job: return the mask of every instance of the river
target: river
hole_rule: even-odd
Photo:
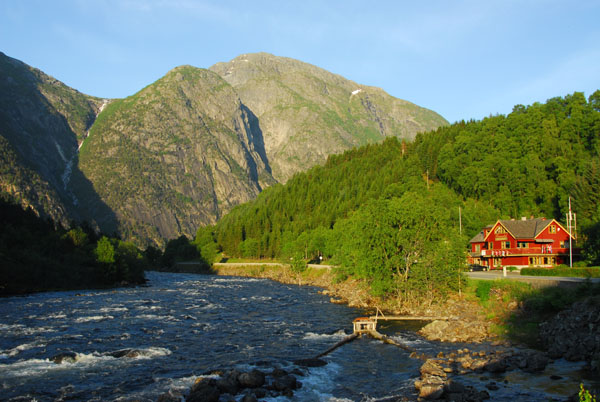
[[[44,401],[67,400],[153,400],[170,389],[185,392],[197,378],[214,369],[293,368],[293,360],[312,357],[324,351],[351,332],[351,321],[364,312],[331,302],[315,288],[286,285],[263,279],[255,279],[148,272],[149,286],[111,290],[54,292],[0,299],[0,400],[31,400]],[[305,376],[299,378],[303,385],[292,398],[299,401],[392,400],[401,397],[415,398],[414,381],[419,375],[421,361],[410,358],[404,350],[372,339],[362,338],[336,350],[325,358],[328,364],[322,367],[305,369]],[[549,396],[564,396],[567,391],[560,387],[547,385],[552,366],[547,373],[518,380],[518,376],[494,394],[494,400],[547,400]],[[458,346],[425,341],[414,333],[414,324],[388,325],[380,330],[423,353],[454,350]],[[76,354],[75,361],[57,364],[49,359],[65,351]],[[118,358],[108,354],[123,349],[136,349],[135,356]],[[574,377],[564,379],[565,386],[575,384],[579,365],[569,369]],[[465,379],[482,388],[480,379]],[[562,376],[568,363],[563,362],[560,367]]]

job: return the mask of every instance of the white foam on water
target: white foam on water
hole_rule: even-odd
[[[140,352],[139,356],[135,357],[135,359],[151,359],[157,357],[167,356],[172,354],[172,353],[169,349],[165,348],[155,347],[151,347],[146,349],[141,349],[139,350]]]
[[[0,324],[0,332],[11,335],[32,335],[42,333],[57,332],[57,329],[46,327],[27,327],[21,324]]]
[[[172,353],[169,349],[157,347],[151,347],[144,349],[137,349],[138,355],[134,357],[124,357],[118,358],[94,352],[90,354],[80,353],[76,353],[75,362],[65,361],[59,364],[55,363],[48,359],[32,359],[19,361],[11,364],[0,364],[0,380],[4,379],[37,376],[42,376],[46,373],[53,371],[76,370],[86,369],[100,365],[107,365],[112,366],[117,363],[122,364],[126,364],[133,360],[148,360],[169,355]]]
[[[218,278],[214,279],[214,282],[236,283],[238,283],[257,282],[264,281],[263,279],[251,278]]]
[[[171,315],[166,315],[146,314],[142,314],[140,315],[136,315],[134,318],[149,320],[174,321],[180,321],[180,320]]]
[[[331,393],[332,390],[335,385],[334,379],[339,372],[341,367],[339,364],[331,362],[324,367],[310,368],[307,376],[301,378],[302,388],[296,392],[295,397],[299,400],[306,401],[350,401],[346,399],[334,397]]]
[[[96,316],[80,317],[75,319],[76,324],[77,323],[94,322],[98,322],[107,320],[114,319],[114,317],[109,315],[105,315],[101,316]]]
[[[10,349],[4,351],[8,357],[13,357],[17,355],[21,352],[27,350],[37,347],[42,347],[46,345],[40,341],[36,341],[34,342],[22,344],[14,348]]]
[[[390,336],[390,338],[400,343],[410,346],[414,347],[423,346],[427,346],[431,344],[426,340],[421,338],[408,339],[400,335],[392,335],[394,336]]]
[[[200,310],[213,310],[222,308],[222,306],[218,304],[212,303],[210,303],[208,304],[201,307],[200,306]]]
[[[159,310],[163,308],[160,306],[137,306],[137,309],[140,310]]]
[[[63,319],[67,317],[67,315],[65,314],[61,311],[62,312],[50,314],[43,317],[40,317],[40,319],[44,320],[48,320]]]
[[[303,339],[308,340],[312,340],[333,339],[340,339],[340,340],[348,336],[344,331],[345,330],[340,330],[332,334],[318,334],[310,332],[307,332],[303,338]]]
[[[266,301],[272,300],[272,297],[268,296],[253,296],[249,299],[253,300]]]
[[[99,310],[99,312],[103,313],[118,312],[124,312],[129,310],[128,308],[124,307],[104,307]]]
[[[32,359],[15,362],[11,364],[0,364],[0,379],[5,379],[36,376],[42,375],[50,370],[61,369],[60,365],[52,362],[47,359]],[[64,370],[64,365],[62,368]]]
[[[18,324],[4,324],[0,323],[0,331],[5,332],[13,332],[20,329],[24,328],[24,325]]]

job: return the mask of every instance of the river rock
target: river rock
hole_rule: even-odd
[[[284,376],[288,375],[288,372],[280,368],[274,368],[270,375],[275,378],[283,377]]]
[[[291,375],[285,375],[274,380],[272,386],[274,389],[281,392],[287,390],[294,390],[299,388],[298,383],[295,377]]]
[[[235,395],[239,392],[240,384],[237,377],[229,376],[225,376],[227,377],[222,377],[216,380],[216,385],[220,392],[230,394]]]
[[[157,398],[157,402],[179,402],[182,400],[182,396],[178,394],[175,394],[171,391],[158,395],[160,396]]]
[[[502,373],[506,371],[507,365],[506,361],[503,359],[499,358],[495,358],[491,360],[484,366],[486,370],[492,373]]]
[[[540,336],[542,343],[548,351],[551,358],[558,358],[563,357],[568,360],[573,361],[592,361],[594,356],[600,352],[600,296],[595,296],[576,303],[570,308],[558,313],[554,318],[540,325]]]
[[[467,320],[457,319],[444,321],[440,320],[433,321],[422,328],[418,333],[430,340],[446,342],[480,342],[486,339],[488,335],[488,324],[484,322],[480,321],[475,318],[465,319]]]
[[[421,366],[420,371],[422,377],[429,377],[434,376],[442,378],[446,378],[447,375],[440,364],[435,359],[429,359]]]
[[[255,369],[247,373],[243,373],[238,376],[238,380],[242,388],[257,388],[263,386],[265,383],[265,373]]]
[[[50,362],[51,361],[57,364],[68,363],[73,363],[75,362],[77,358],[77,354],[73,352],[69,351],[65,352],[62,352],[50,358]]]
[[[461,383],[451,379],[451,380],[446,381],[444,388],[445,393],[457,394],[465,392],[465,386]]]
[[[533,351],[525,354],[525,361],[526,363],[524,368],[522,368],[524,371],[532,373],[540,372],[544,370],[549,362],[549,358],[543,353]]]
[[[420,381],[415,381],[415,387],[419,392],[419,398],[427,400],[436,400],[442,397],[444,393],[444,382],[441,378],[437,377],[428,377]]]
[[[121,350],[114,351],[112,352],[108,352],[103,355],[108,356],[109,356],[117,358],[127,357],[128,358],[134,358],[140,356],[141,352],[139,350],[133,349],[123,349]]]
[[[253,394],[246,394],[241,400],[241,402],[258,402],[258,401],[257,397]]]
[[[218,402],[220,397],[220,392],[216,385],[216,381],[213,379],[199,378],[196,382],[192,387],[189,394],[186,399],[186,402]]]

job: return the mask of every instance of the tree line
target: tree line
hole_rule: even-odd
[[[145,282],[144,271],[148,266],[148,262],[143,252],[132,244],[116,238],[96,233],[88,224],[74,225],[68,229],[52,221],[39,218],[31,208],[24,209],[6,195],[0,197],[0,295],[22,294],[39,291],[87,288],[99,288],[130,284],[140,284]]]
[[[236,207],[214,226],[199,229],[197,237],[228,256],[263,258],[319,260],[323,258],[340,266],[338,277],[360,277],[368,281],[374,293],[386,296],[431,298],[460,286],[458,271],[463,268],[469,239],[486,225],[501,219],[535,216],[551,217],[564,222],[570,195],[577,217],[586,257],[590,263],[600,263],[600,136],[600,90],[587,99],[580,93],[549,99],[545,104],[517,105],[509,115],[492,116],[478,121],[460,122],[418,135],[413,143],[404,143],[392,137],[377,145],[369,145],[329,157],[325,165],[297,174],[284,185],[277,185],[264,190],[256,200]]]

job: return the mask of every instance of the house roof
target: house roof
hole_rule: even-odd
[[[534,219],[520,220],[500,220],[495,223],[497,224],[486,226],[484,229],[492,229],[499,224],[503,226],[516,240],[527,239],[534,239],[540,243],[548,243],[553,241],[550,239],[537,239],[535,238],[539,235],[552,223],[553,223],[559,226],[567,233],[569,232],[561,225],[553,219],[539,218]],[[486,241],[487,236],[493,232],[490,230],[486,236],[483,230],[470,240],[470,243],[477,243]]]
[[[536,218],[535,219],[521,220],[500,220],[499,222],[517,239],[532,239],[539,235],[554,219]]]
[[[474,243],[483,242],[484,240],[484,236],[483,231],[481,231],[470,240],[470,243]]]

